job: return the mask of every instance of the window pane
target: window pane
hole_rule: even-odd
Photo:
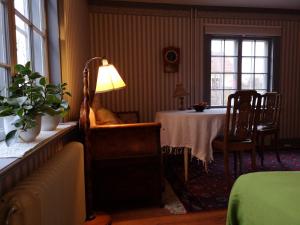
[[[0,95],[3,96],[7,96],[8,90],[7,91],[8,83],[8,76],[7,69],[0,67]]]
[[[34,50],[34,67],[35,71],[39,72],[43,75],[45,75],[45,71],[44,50],[44,43],[43,39],[39,34],[34,31],[33,34],[33,38],[34,44],[33,48]]]
[[[31,1],[32,15],[32,21],[34,25],[42,31],[44,31],[45,26],[44,25],[44,6],[44,1],[42,0],[33,0]]]
[[[224,93],[224,105],[226,106],[227,105],[228,97],[229,95],[234,93],[237,91],[235,90],[225,90]]]
[[[268,42],[266,41],[256,41],[255,54],[257,56],[268,56]]]
[[[221,73],[219,72],[224,72],[223,69],[224,71],[223,60],[224,62],[224,57],[211,57],[211,72],[217,72]]]
[[[236,73],[237,71],[237,58],[235,57],[225,57],[225,72],[231,72]]]
[[[7,57],[6,50],[7,52],[6,45],[6,38],[5,36],[6,32],[5,25],[5,21],[4,6],[2,2],[0,2],[0,62],[6,64],[7,64]]]
[[[253,89],[254,87],[253,88],[254,75],[252,74],[242,74],[242,81],[241,88],[244,89]]]
[[[214,56],[223,56],[224,54],[224,40],[212,40],[211,43],[211,55]]]
[[[236,89],[237,87],[237,74],[225,74],[225,79],[224,88],[227,89]]]
[[[267,89],[267,74],[256,74],[255,77],[255,89]]]
[[[21,64],[24,64],[28,61],[30,61],[30,42],[29,29],[28,25],[21,20],[18,16],[15,16],[16,26],[16,31],[17,51],[17,62]]]
[[[222,106],[223,104],[223,91],[221,90],[211,90],[211,105],[214,106]]]
[[[255,58],[255,73],[267,73],[267,59],[265,58]]]
[[[212,74],[211,77],[211,89],[223,89],[223,74]]]
[[[226,40],[225,43],[225,56],[237,56],[238,54],[238,46],[237,41],[231,40]]]
[[[17,10],[23,15],[27,18],[29,18],[28,7],[28,0],[14,0],[14,6],[16,10]]]
[[[242,56],[254,56],[254,43],[256,42],[252,41],[243,41],[242,44]]]
[[[254,73],[254,58],[250,57],[243,57],[242,60],[242,73]]]

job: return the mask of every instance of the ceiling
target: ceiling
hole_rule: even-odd
[[[181,5],[189,5],[210,6],[214,6],[235,7],[241,7],[262,8],[287,9],[289,9],[300,10],[300,0],[120,0],[122,1],[133,2],[154,3],[172,4]]]

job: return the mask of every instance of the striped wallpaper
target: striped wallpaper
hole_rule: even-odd
[[[295,16],[265,15],[251,13],[247,14],[197,11],[197,9],[181,10],[118,8],[90,6],[89,15],[91,52],[91,56],[106,56],[117,68],[127,84],[126,88],[118,91],[100,94],[96,96],[96,100],[101,102],[101,104],[115,111],[122,111],[139,110],[141,121],[154,121],[155,112],[162,110],[175,109],[179,106],[172,96],[177,83],[182,82],[189,94],[184,101],[187,107],[202,100],[204,84],[203,61],[203,39],[206,27],[210,25],[263,27],[280,31],[282,39],[281,50],[280,91],[283,97],[281,120],[281,138],[300,138],[300,119],[298,115],[300,111],[298,100],[300,96],[300,17]],[[179,47],[181,52],[179,72],[171,74],[164,73],[163,68],[162,49],[169,46]],[[95,74],[91,83],[95,83]]]

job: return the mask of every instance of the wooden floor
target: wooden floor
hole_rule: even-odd
[[[191,213],[180,215],[172,215],[163,209],[143,209],[139,210],[134,210],[121,212],[111,213],[112,221],[113,221],[112,225],[226,225],[226,210],[222,210],[202,212]],[[97,225],[101,223],[95,223],[97,221],[93,221],[94,223],[86,223],[86,225]]]

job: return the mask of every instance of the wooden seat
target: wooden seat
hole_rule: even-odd
[[[259,154],[261,158],[261,164],[263,167],[264,157],[264,151],[266,146],[265,143],[266,137],[271,137],[271,142],[273,145],[276,152],[276,154],[278,162],[281,162],[278,149],[279,119],[280,113],[280,109],[281,97],[279,93],[275,92],[269,92],[263,95],[262,96],[262,105],[259,124],[257,128],[257,146]]]
[[[256,147],[256,140],[255,136],[259,115],[261,100],[261,96],[256,91],[252,90],[237,91],[236,93],[229,95],[227,104],[226,119],[224,130],[224,134],[215,138],[212,143],[213,151],[222,151],[224,154],[224,170],[227,181],[229,187],[232,182],[232,177],[230,176],[229,161],[229,152],[234,152],[234,162],[235,172],[237,175],[237,154],[239,155],[240,169],[241,171],[242,162],[240,153],[244,151],[250,151],[252,156],[252,169],[256,170],[256,157],[255,153]]]

